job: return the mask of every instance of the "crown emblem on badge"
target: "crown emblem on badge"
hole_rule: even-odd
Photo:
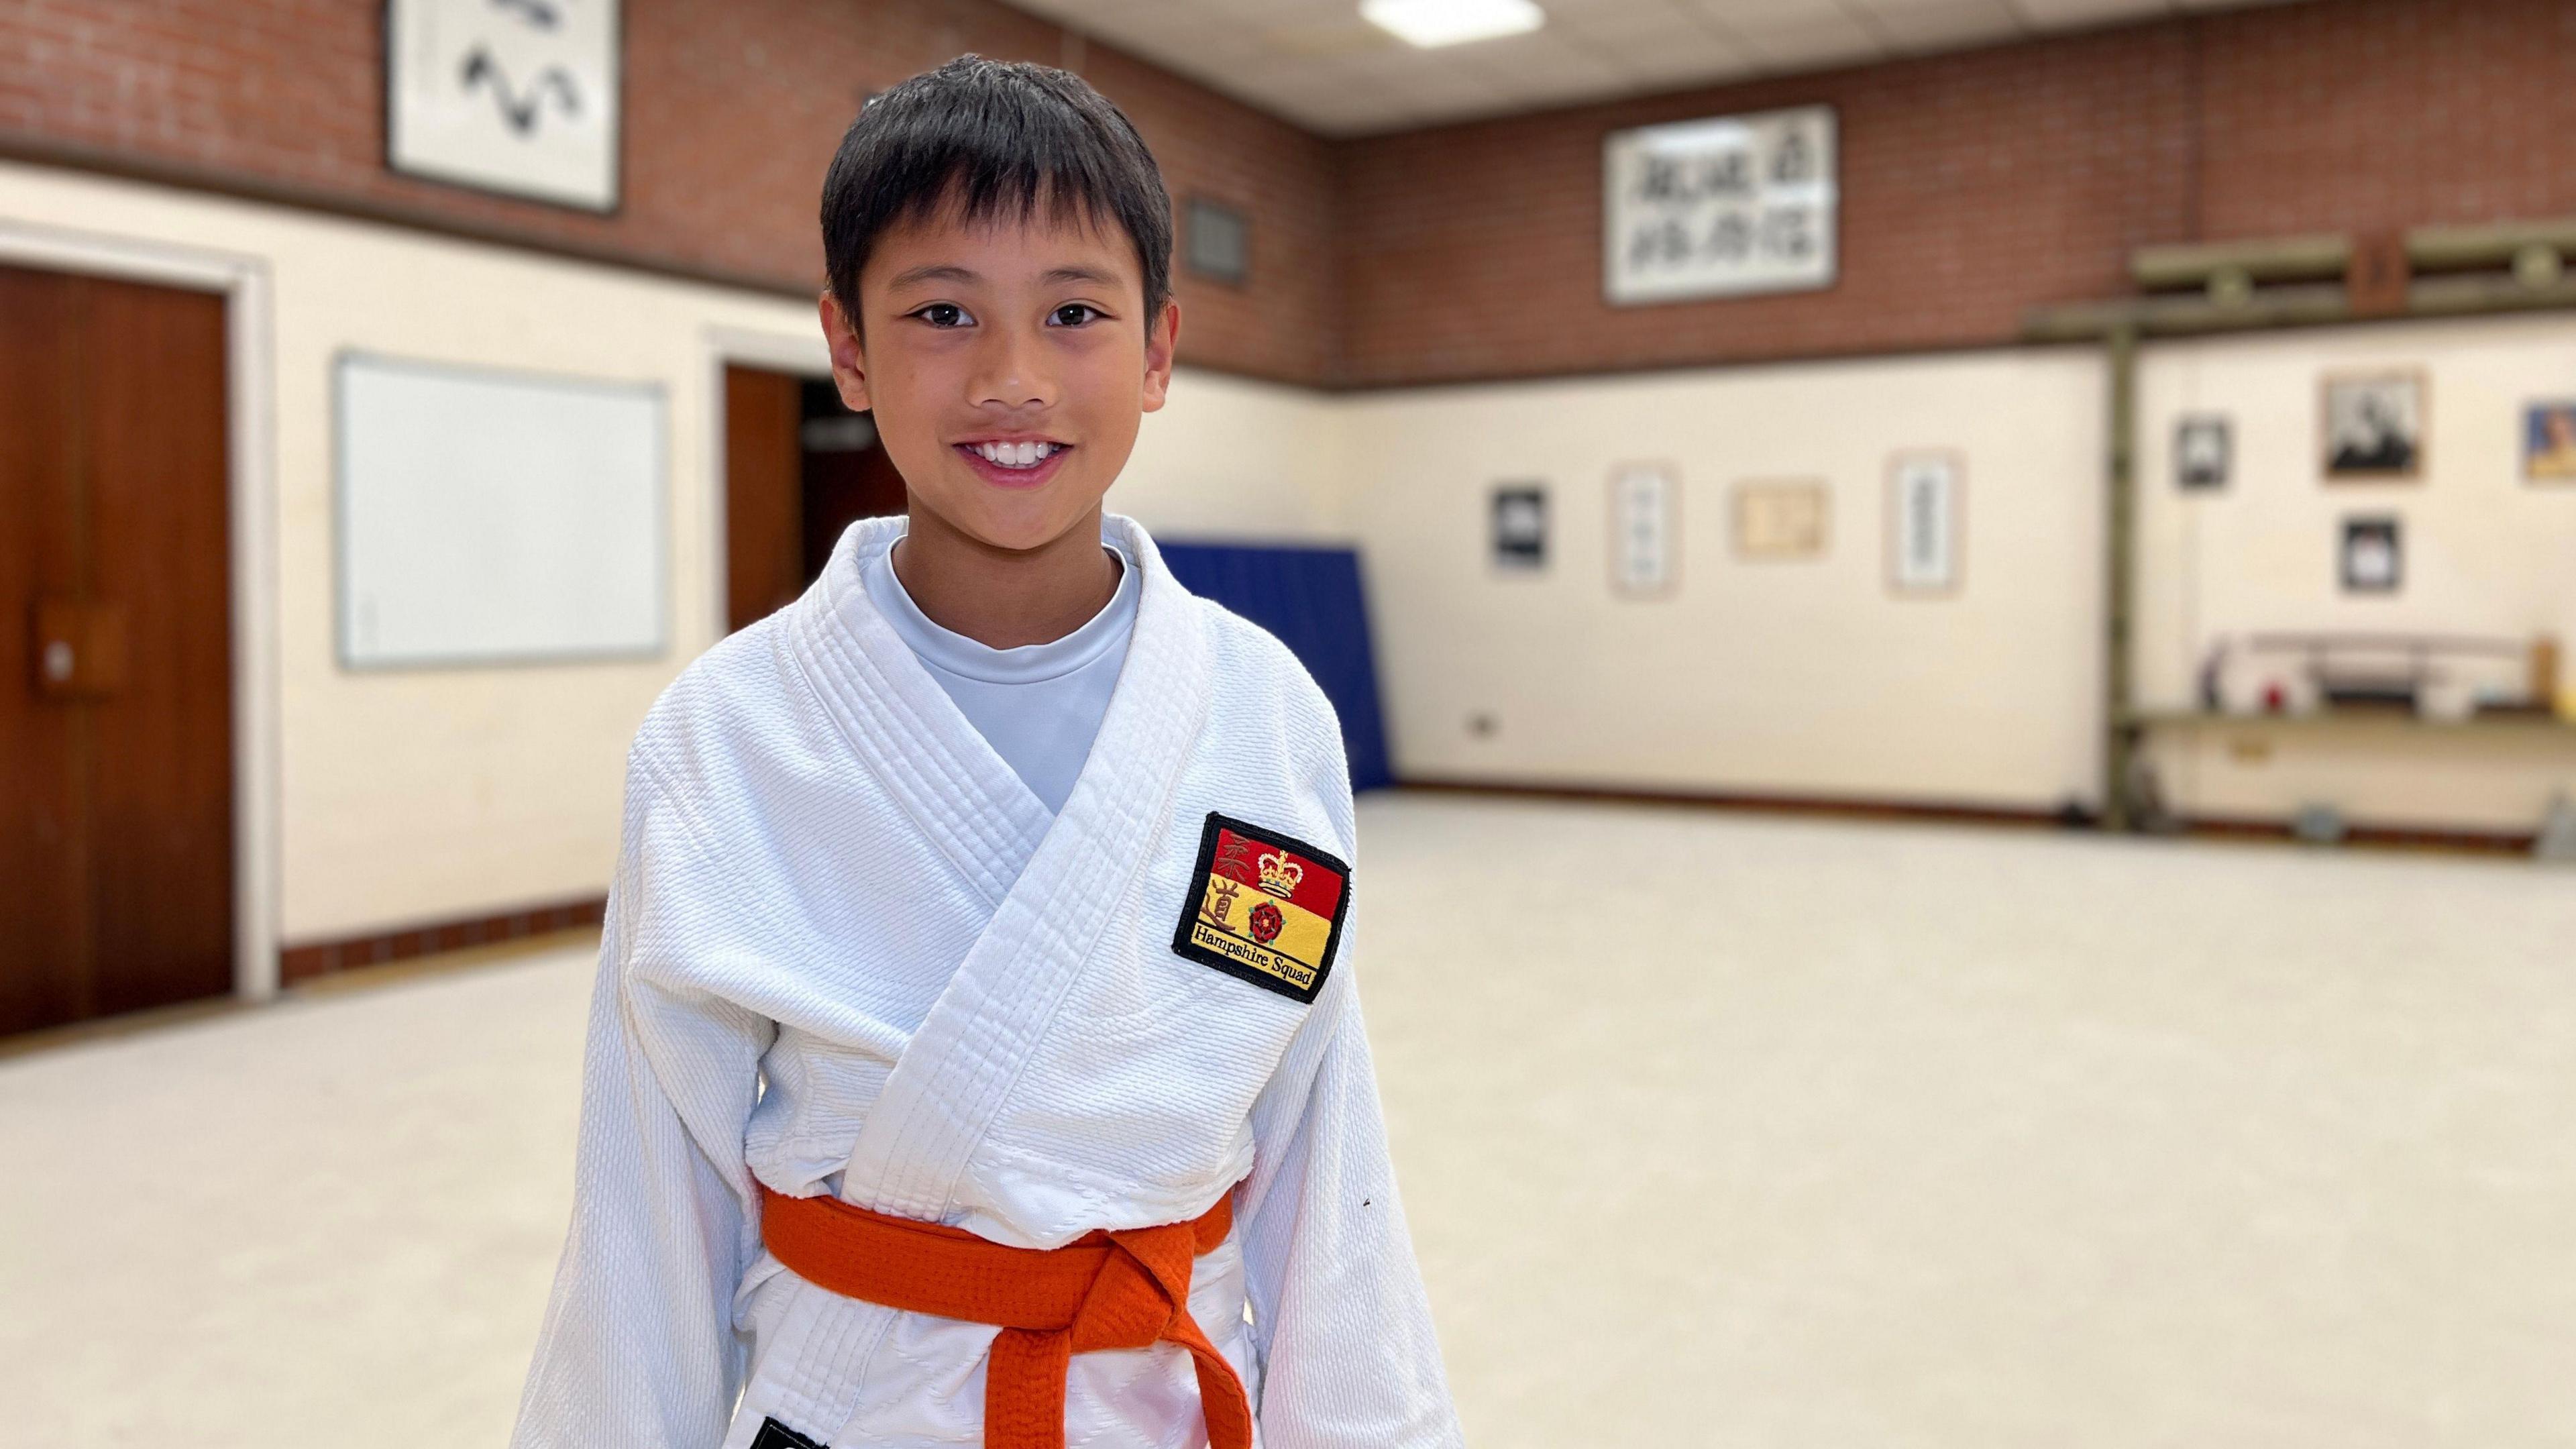
[[[1266,853],[1258,856],[1259,885],[1262,890],[1272,895],[1285,898],[1292,895],[1303,876],[1303,865],[1281,854]]]

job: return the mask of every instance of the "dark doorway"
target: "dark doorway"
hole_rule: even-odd
[[[0,1032],[13,1032],[224,993],[233,985],[234,837],[225,323],[223,297],[107,279],[0,267],[0,610],[0,890]]]
[[[906,506],[902,480],[876,438],[871,418],[844,408],[831,381],[730,365],[725,376],[727,589],[728,628],[739,629],[791,601],[818,576],[841,532],[855,519],[900,514]]]

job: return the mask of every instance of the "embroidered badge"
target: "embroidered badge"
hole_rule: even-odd
[[[826,1449],[821,1443],[786,1427],[774,1418],[765,1418],[758,1434],[752,1442],[751,1449]]]
[[[1195,898],[1184,904],[1172,944],[1175,953],[1298,1001],[1311,1004],[1330,972],[1348,902],[1350,869],[1341,860],[1301,841],[1212,812],[1207,816],[1192,882]]]

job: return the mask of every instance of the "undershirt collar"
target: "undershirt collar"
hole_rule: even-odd
[[[1111,600],[1081,626],[1055,640],[1000,650],[941,626],[924,614],[904,587],[891,562],[892,543],[869,558],[862,567],[863,581],[874,603],[917,656],[943,670],[981,683],[1030,684],[1058,678],[1084,667],[1124,641],[1135,616],[1140,589],[1139,571],[1114,542],[1104,538],[1103,545],[1120,567],[1120,578]]]

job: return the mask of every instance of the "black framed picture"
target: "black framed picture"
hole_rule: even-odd
[[[2175,433],[2175,464],[2178,487],[2188,490],[2220,490],[2228,485],[2232,463],[2232,441],[2230,421],[2226,416],[2205,414],[2184,416],[2177,423]]]
[[[2421,477],[2427,404],[2425,376],[2419,369],[2375,373],[2329,375],[2322,383],[2323,472],[2329,481],[2404,481]]]
[[[1534,571],[1545,567],[1547,546],[1547,499],[1543,484],[1523,482],[1498,485],[1492,492],[1490,518],[1492,562],[1497,569],[1516,572]]]
[[[2401,587],[2403,575],[2403,554],[2401,520],[2390,516],[2351,517],[2343,520],[2339,568],[2342,589],[2348,593],[2396,593]]]

